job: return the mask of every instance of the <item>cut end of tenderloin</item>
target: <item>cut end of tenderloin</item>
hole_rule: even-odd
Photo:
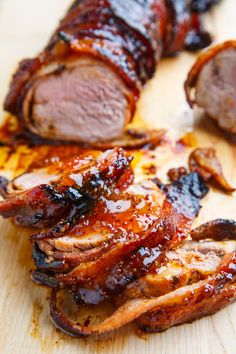
[[[45,72],[38,76],[35,80],[27,94],[23,108],[24,117],[27,126],[30,131],[47,139],[54,139],[68,141],[79,141],[85,143],[93,143],[115,139],[123,133],[126,125],[130,119],[132,114],[129,99],[130,94],[125,84],[114,70],[100,60],[87,57],[81,57],[81,58],[70,62],[66,64],[58,64],[55,70],[45,75]],[[47,70],[51,71],[48,66]]]
[[[196,89],[195,100],[197,105],[204,109],[207,114],[216,121],[220,128],[231,134],[236,134],[236,48],[228,48],[222,51],[221,51],[209,61],[205,65],[200,72],[196,84]]]

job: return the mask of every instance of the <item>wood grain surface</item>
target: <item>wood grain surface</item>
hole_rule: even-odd
[[[192,323],[171,329],[163,333],[150,335],[142,339],[135,334],[133,326],[128,326],[101,339],[74,340],[56,331],[48,318],[48,291],[35,285],[30,281],[30,271],[33,267],[31,259],[31,246],[28,238],[30,231],[15,227],[9,222],[0,220],[1,236],[0,259],[0,353],[6,354],[49,353],[81,353],[146,354],[236,354],[236,305],[232,305],[217,314]],[[167,127],[171,138],[183,135],[193,129],[195,144],[199,146],[214,146],[223,164],[226,175],[232,184],[236,185],[236,147],[228,143],[222,133],[210,122],[205,120],[199,112],[192,113],[187,107],[183,91],[183,82],[190,67],[197,56],[183,53],[177,58],[163,60],[154,79],[147,85],[140,100],[136,120],[140,122],[140,116],[150,127]],[[70,2],[69,0],[0,0],[0,107],[6,92],[10,76],[20,58],[34,56],[43,46]],[[236,27],[235,22],[236,4],[235,0],[224,0],[207,18],[208,27],[214,32],[216,41],[232,38],[236,38]],[[236,218],[236,196],[228,196],[212,190],[204,202],[201,212],[196,224],[218,217]],[[158,176],[163,177],[168,168],[185,164],[189,151],[172,153],[170,148],[162,147],[156,152],[155,157],[158,167]],[[140,175],[141,167],[147,161],[141,161],[137,166],[137,175]],[[4,152],[0,149],[0,158]],[[1,111],[1,118],[5,114]]]

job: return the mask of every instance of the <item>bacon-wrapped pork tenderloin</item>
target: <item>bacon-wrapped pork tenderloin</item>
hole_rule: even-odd
[[[38,57],[22,61],[12,80],[11,86],[4,105],[5,109],[19,117],[23,127],[43,138],[88,143],[93,143],[112,140],[122,135],[126,125],[131,119],[134,113],[136,101],[145,82],[153,76],[157,64],[161,56],[174,54],[184,48],[186,36],[195,24],[197,15],[191,20],[192,11],[205,11],[213,1],[197,1],[197,3],[207,3],[206,7],[196,8],[196,0],[191,4],[186,0],[81,0],[76,0],[55,32],[46,48]],[[199,48],[209,44],[209,38],[202,41],[200,29],[195,27],[195,47]],[[188,39],[187,47],[191,48],[191,40]]]

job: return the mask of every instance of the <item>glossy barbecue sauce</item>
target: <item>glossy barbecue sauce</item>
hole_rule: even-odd
[[[167,195],[149,181],[141,185],[133,185],[124,193],[116,193],[101,197],[90,215],[83,216],[74,227],[63,237],[56,239],[52,238],[45,242],[50,245],[50,253],[55,261],[63,261],[65,266],[64,271],[59,269],[59,274],[55,276],[63,286],[71,288],[77,300],[88,303],[97,301],[121,292],[124,287],[132,281],[146,273],[155,272],[165,249],[176,246],[187,237],[192,221],[199,209],[199,200],[205,192],[199,189],[199,183],[195,174],[183,178],[182,182],[176,182],[166,191]]]
[[[160,255],[160,248],[156,246],[156,251],[147,247],[141,247],[146,243],[154,243],[154,234],[149,238],[149,234],[152,229],[156,230],[161,227],[161,223],[159,219],[165,198],[164,194],[151,182],[147,182],[142,185],[133,185],[124,193],[118,193],[111,196],[102,196],[94,209],[92,214],[81,218],[78,224],[68,233],[67,237],[56,240],[49,241],[58,250],[72,252],[84,247],[84,252],[91,252],[95,257],[94,262],[90,264],[90,268],[80,264],[71,271],[68,276],[59,276],[60,281],[65,284],[73,283],[75,287],[78,281],[81,285],[75,293],[75,297],[78,302],[82,301],[86,303],[96,303],[101,301],[112,294],[117,293],[142,269],[148,269],[149,264],[154,263],[155,259]],[[132,253],[140,246],[140,250],[138,256]],[[101,262],[96,256],[96,248],[98,256],[104,257]]]

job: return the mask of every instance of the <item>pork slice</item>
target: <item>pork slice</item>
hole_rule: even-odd
[[[123,133],[127,121],[129,121],[131,113],[128,97],[129,93],[124,83],[113,69],[101,61],[86,57],[81,58],[64,64],[58,64],[57,69],[50,73],[39,75],[35,80],[24,101],[24,117],[26,124],[30,131],[39,135],[44,138],[71,141],[79,141],[85,143],[92,143],[111,140],[118,137]]]
[[[229,48],[221,51],[206,64],[201,71],[198,78],[196,88],[196,97],[195,97],[197,105],[203,108],[209,116],[213,118],[222,129],[232,134],[236,134],[236,48]]]

